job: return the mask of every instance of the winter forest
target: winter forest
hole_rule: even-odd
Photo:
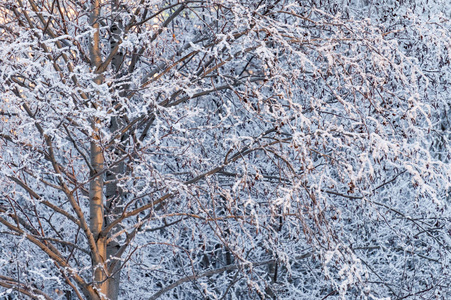
[[[259,299],[451,299],[451,0],[0,0],[0,299],[116,300],[121,299],[199,299],[236,300]]]

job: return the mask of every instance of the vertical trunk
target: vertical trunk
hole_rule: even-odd
[[[103,193],[104,185],[104,175],[96,175],[103,171],[104,165],[104,158],[101,147],[97,144],[100,136],[100,128],[99,130],[100,121],[94,117],[92,121],[92,139],[90,147],[90,159],[93,170],[92,176],[95,176],[90,183],[90,227],[96,241],[97,250],[100,261],[93,259],[93,273],[94,287],[97,291],[101,299],[111,299],[110,290],[108,286],[110,281],[108,271],[107,261],[106,238],[99,235],[104,226],[104,197]],[[100,0],[92,0],[91,5],[90,25],[95,29],[91,42],[90,48],[91,66],[93,71],[100,66],[101,62],[100,39],[99,25],[98,20],[100,16]],[[100,75],[93,81],[97,84],[102,84],[102,76]],[[94,107],[101,105],[99,101],[93,99],[92,103]]]
[[[107,213],[116,216],[120,214],[119,205],[122,201],[122,192],[117,183],[117,175],[124,172],[124,163],[119,163],[118,165],[107,172],[106,179],[107,181],[105,194],[106,198],[106,209]],[[119,267],[122,265],[118,262],[113,270],[109,270],[112,274],[109,284],[109,300],[117,300],[119,288],[120,276]],[[106,245],[107,257],[110,264],[115,262],[119,258],[117,254],[120,246],[119,241],[113,240]],[[121,227],[117,226],[110,231],[109,236],[115,233],[121,229]],[[117,127],[117,121],[114,117],[112,129]],[[108,214],[104,220],[108,223]]]
[[[106,209],[107,213],[117,217],[120,213],[118,206],[121,202],[122,191],[121,190],[117,183],[117,175],[124,172],[124,163],[120,163],[107,172],[106,179],[108,182],[105,193],[106,199]],[[119,290],[120,274],[119,268],[122,264],[117,263],[115,269],[110,271],[113,277],[109,279],[108,291],[110,300],[117,300]],[[106,252],[109,263],[113,263],[121,257],[116,257],[120,246],[118,241],[113,240],[106,245]],[[118,121],[114,117],[112,123],[113,127],[110,129],[117,128]],[[109,233],[109,236],[121,229],[118,225]],[[104,219],[108,222],[108,216]]]
[[[96,286],[102,294],[106,295],[108,290],[107,285],[107,278],[105,262],[106,256],[106,252],[105,237],[99,237],[99,234],[103,228],[104,218],[103,187],[103,175],[98,176],[90,182],[90,227],[96,240],[97,250],[102,261],[93,261],[94,266],[94,281]],[[91,158],[90,158],[93,169],[94,167],[95,174],[99,173],[103,168],[103,155],[101,149],[94,140],[91,143]],[[93,126],[94,128],[97,122],[93,121]]]
[[[118,183],[118,175],[123,174],[125,169],[125,164],[122,162],[111,168],[106,174],[106,178],[107,182],[105,190],[107,215],[104,222],[108,223],[110,219],[108,215],[113,216],[113,219],[121,213],[122,191]],[[118,0],[113,0],[111,3],[112,18],[113,22],[110,26],[110,45],[111,51],[121,42],[123,26],[121,20],[117,15],[120,9]],[[108,291],[110,300],[117,300],[119,291],[120,277],[120,263],[116,263],[114,269],[110,270],[112,276],[109,280]],[[113,240],[106,245],[107,257],[110,264],[116,262],[119,258],[117,253],[120,247],[119,241]],[[119,50],[110,63],[113,71],[117,72],[117,77],[120,77],[120,70],[123,59],[123,53]],[[109,130],[114,134],[122,127],[123,122],[120,116],[112,116]],[[122,229],[119,225],[111,230],[108,236],[110,236]],[[116,157],[117,159],[122,152],[115,150]],[[123,96],[124,92],[121,90],[118,95]],[[112,106],[116,106],[117,102],[115,100]],[[118,88],[123,88],[123,85]]]
[[[124,164],[121,163],[116,166],[111,168],[106,174],[106,178],[108,182],[105,187],[105,200],[104,197],[104,180],[103,175],[97,177],[91,181],[90,190],[90,201],[91,229],[96,239],[97,248],[102,261],[98,262],[94,262],[94,268],[93,272],[95,285],[102,298],[114,300],[118,299],[120,273],[118,269],[120,264],[116,264],[117,267],[112,271],[107,268],[118,259],[117,254],[119,247],[119,242],[113,241],[107,244],[106,241],[110,235],[120,230],[120,227],[112,229],[108,236],[99,236],[99,234],[105,226],[108,221],[108,214],[115,215],[120,213],[117,206],[121,201],[121,192],[117,182],[117,175],[124,173]],[[92,42],[90,51],[92,71],[97,68],[102,64],[101,57],[100,44],[99,25],[97,21],[100,16],[100,0],[92,0],[91,13],[91,17],[90,22],[95,31],[92,38]],[[100,133],[98,121],[93,120],[93,141],[91,144],[91,163],[95,173],[101,172],[104,168],[104,157],[101,149],[96,142]],[[120,35],[122,31],[122,25],[120,22],[112,24],[111,29],[111,48],[114,48],[120,40]],[[118,71],[122,61],[123,54],[118,52],[112,63],[113,70]],[[111,126],[110,130],[114,132],[119,129],[121,122],[120,117],[114,116],[111,119]],[[118,1],[112,1],[112,11],[117,11],[119,6]],[[99,76],[93,81],[97,84],[102,84],[103,78],[100,73]],[[95,106],[102,104],[94,102]]]

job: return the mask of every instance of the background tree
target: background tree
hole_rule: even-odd
[[[451,45],[448,3],[437,1],[339,3],[335,1],[210,1],[4,0],[0,5],[1,177],[0,220],[1,226],[0,295],[7,297],[102,299],[228,299],[281,298],[285,299],[450,297],[449,153],[448,120]]]

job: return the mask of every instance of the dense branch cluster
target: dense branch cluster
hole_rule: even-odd
[[[0,298],[25,296],[38,299],[354,299],[405,299],[418,297],[444,299],[451,297],[450,152],[451,23],[447,1],[393,1],[191,0],[2,0],[0,12]]]

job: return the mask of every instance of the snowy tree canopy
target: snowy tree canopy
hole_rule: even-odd
[[[451,95],[451,3],[447,0],[272,0],[177,0],[2,0],[0,10],[0,299],[67,299],[451,299],[450,127]]]

